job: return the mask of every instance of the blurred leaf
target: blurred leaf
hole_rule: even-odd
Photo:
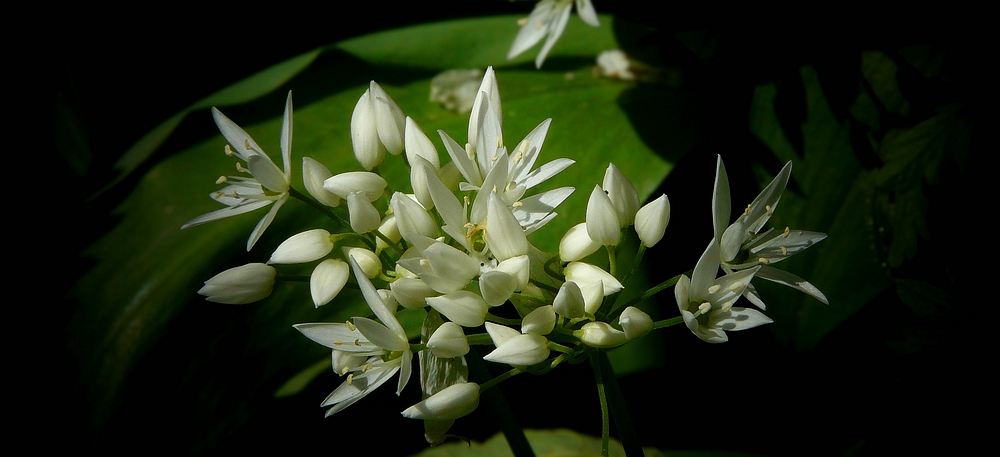
[[[321,53],[321,49],[316,49],[263,70],[196,102],[163,122],[141,138],[124,153],[114,166],[119,172],[118,177],[99,191],[98,194],[117,184],[149,158],[173,132],[189,112],[214,106],[227,106],[249,102],[271,92],[302,71]]]
[[[203,281],[225,268],[266,260],[271,250],[291,234],[314,227],[338,228],[300,202],[288,202],[251,253],[244,252],[246,240],[264,210],[179,231],[184,222],[220,206],[208,197],[218,176],[232,171],[232,159],[222,154],[224,139],[219,135],[180,151],[171,151],[145,175],[115,213],[121,220],[108,234],[83,251],[96,265],[80,278],[73,291],[80,304],[68,327],[68,341],[85,383],[94,427],[100,427],[113,417],[125,394],[134,395],[128,406],[156,402],[160,412],[192,407],[190,423],[170,425],[222,434],[252,417],[253,402],[269,399],[286,381],[329,352],[291,329],[293,323],[341,320],[368,312],[357,291],[346,289],[334,302],[316,310],[310,302],[306,283],[280,283],[270,297],[258,303],[237,306],[208,303],[196,294]],[[301,190],[301,157],[311,156],[336,173],[361,169],[353,157],[349,129],[352,110],[370,80],[377,80],[410,117],[415,119],[448,159],[435,132],[441,128],[461,143],[466,137],[467,115],[453,113],[428,101],[430,79],[439,72],[454,67],[470,68],[495,63],[503,102],[505,142],[511,147],[547,116],[554,118],[538,164],[560,157],[572,157],[577,163],[538,189],[599,184],[610,159],[631,178],[645,199],[673,167],[641,141],[617,100],[632,84],[593,78],[589,67],[598,51],[615,47],[610,17],[602,17],[602,28],[570,25],[549,60],[557,71],[536,71],[533,66],[502,60],[516,17],[496,17],[427,25],[363,37],[302,55],[201,100],[147,134],[122,163],[125,171],[133,169],[166,140],[186,113],[209,106],[255,100],[224,111],[276,159],[285,91],[294,90],[293,185]],[[583,219],[587,192],[577,192],[558,209],[563,215],[529,238],[543,250],[554,250],[563,231]],[[402,159],[389,156],[379,170],[393,184],[409,182]],[[168,383],[172,394],[158,388],[134,387],[137,367],[142,367],[142,382]],[[308,274],[312,265],[288,266],[291,273]],[[423,316],[412,315],[408,327],[412,332]],[[675,146],[668,152],[677,157],[687,146]],[[290,392],[304,386],[300,383],[281,392]],[[232,414],[233,407],[243,409],[246,414]],[[489,54],[477,49],[488,44]],[[211,402],[195,401],[209,395]]]
[[[595,457],[601,455],[601,438],[584,435],[570,430],[558,429],[556,430],[524,430],[529,442],[537,457]],[[483,442],[458,442],[443,444],[426,450],[416,455],[422,457],[459,457],[463,456],[502,457],[513,456],[505,438],[502,434],[498,434]],[[620,443],[616,440],[610,440],[610,456],[624,456],[625,454]],[[648,457],[655,457],[681,454],[666,453],[653,449],[646,448],[644,453]]]

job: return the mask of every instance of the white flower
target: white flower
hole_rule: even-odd
[[[662,239],[670,218],[670,204],[667,196],[664,194],[651,202],[648,203],[638,210],[635,216],[635,229],[640,240],[644,244],[648,247],[652,247]]]
[[[802,291],[824,303],[829,303],[824,294],[812,284],[794,274],[770,266],[787,258],[826,238],[826,233],[786,229],[777,232],[772,228],[761,231],[775,210],[791,173],[792,161],[788,162],[775,177],[733,223],[727,227],[731,209],[728,177],[720,155],[717,160],[717,170],[713,203],[713,213],[716,241],[720,247],[720,266],[727,272],[737,271],[760,266],[760,270],[754,276]],[[765,305],[752,285],[743,293],[752,303],[765,310]]]
[[[573,319],[583,317],[586,311],[586,301],[580,288],[574,281],[566,281],[560,287],[553,301],[553,308],[559,315],[565,318]]]
[[[372,251],[366,248],[358,247],[343,247],[342,250],[346,259],[354,259],[361,269],[361,270],[367,278],[373,278],[379,275],[382,270],[382,263],[376,254]]]
[[[536,67],[540,68],[547,55],[565,29],[573,4],[576,4],[577,13],[584,22],[595,27],[599,26],[599,20],[590,0],[540,0],[527,19],[523,24],[508,54],[508,60],[513,58],[535,45],[547,35],[547,39],[535,60]]]
[[[611,201],[618,217],[618,221],[621,228],[623,228],[633,224],[636,213],[639,208],[640,202],[637,190],[628,178],[611,162],[607,168],[601,186]]]
[[[402,415],[408,418],[428,420],[454,420],[469,414],[477,408],[479,400],[479,385],[472,382],[460,382],[447,387],[403,411]]]
[[[237,170],[249,173],[252,177],[221,177],[217,183],[229,182],[228,186],[210,196],[227,207],[194,218],[184,224],[181,229],[195,226],[212,221],[249,212],[273,204],[268,213],[263,217],[252,231],[247,243],[247,251],[251,249],[272,221],[280,208],[288,200],[291,181],[292,104],[291,92],[288,93],[284,112],[280,143],[284,168],[280,169],[250,136],[245,131],[214,107],[212,109],[213,117],[219,129],[229,144],[225,148],[227,155],[234,155],[247,163],[246,167],[238,163]]]
[[[674,289],[676,300],[683,319],[689,330],[704,341],[712,343],[720,343],[728,340],[725,330],[738,331],[773,322],[760,311],[750,308],[739,308],[732,306],[744,291],[759,268],[755,267],[732,273],[716,278],[719,267],[719,245],[713,240],[706,249],[693,270],[691,279],[684,275],[680,277]]]
[[[429,297],[425,300],[429,306],[436,310],[451,321],[465,327],[477,327],[483,324],[490,305],[479,295],[474,292],[463,290],[459,290],[434,297]]]
[[[230,304],[245,304],[263,299],[271,294],[277,272],[275,268],[262,263],[250,263],[245,265],[226,270],[205,281],[203,286],[197,293],[206,296],[206,300],[214,302]]]
[[[340,197],[325,189],[323,186],[324,181],[333,176],[329,169],[316,160],[309,157],[303,157],[303,179],[304,185],[311,196],[324,205],[332,207],[338,207],[341,201]]]
[[[267,263],[272,264],[292,264],[309,262],[320,259],[330,253],[334,247],[334,240],[330,233],[323,229],[312,229],[292,236],[280,244],[273,253]]]
[[[521,330],[522,333],[533,333],[541,335],[546,335],[553,331],[556,321],[556,314],[553,305],[545,305],[537,308],[530,312],[522,319]]]

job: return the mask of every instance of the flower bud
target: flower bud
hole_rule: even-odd
[[[495,193],[491,192],[489,196],[485,226],[484,238],[493,256],[501,261],[514,257],[528,254],[529,245],[520,224],[500,197]]]
[[[464,331],[460,325],[453,322],[443,322],[431,335],[428,339],[426,345],[435,356],[443,358],[450,358],[462,356],[469,352],[470,348]]]
[[[599,281],[603,282],[603,296],[608,296],[623,289],[623,285],[611,274],[596,266],[591,264],[577,261],[578,262],[570,262],[563,270],[566,280],[576,282],[582,289]]]
[[[430,214],[414,199],[400,192],[395,192],[391,198],[390,202],[399,232],[403,239],[409,242],[414,239],[414,235],[418,235],[430,238],[436,237],[438,232],[438,225]]]
[[[491,307],[498,306],[504,303],[511,297],[518,285],[517,278],[512,275],[502,271],[491,270],[479,276],[479,281],[480,291],[484,299]]]
[[[423,280],[418,278],[403,277],[397,279],[389,284],[390,288],[395,298],[400,305],[407,309],[421,309],[427,306],[426,298],[441,295],[429,287]]]
[[[564,235],[560,241],[559,246],[559,256],[562,261],[569,262],[579,260],[597,251],[602,245],[594,241],[588,234],[586,222],[581,222],[570,228]]]
[[[584,297],[580,288],[575,282],[568,281],[563,283],[555,297],[553,303],[554,310],[560,315],[566,318],[573,319],[585,316],[585,302]]]
[[[483,325],[489,306],[483,298],[474,292],[464,290],[460,290],[435,297],[430,297],[426,299],[427,304],[439,312],[451,321],[456,323],[465,327],[476,327]]]
[[[333,176],[329,169],[317,161],[309,157],[303,157],[303,182],[309,194],[318,201],[326,206],[335,207],[340,206],[341,198],[324,188],[323,184],[325,180]]]
[[[546,305],[537,308],[529,313],[522,319],[521,332],[526,334],[531,333],[541,335],[545,335],[551,332],[554,328],[556,320],[556,314],[552,305]]]
[[[603,189],[605,190],[616,211],[621,229],[632,224],[640,204],[640,202],[636,188],[612,162],[607,169],[602,184]]]
[[[398,242],[401,238],[396,221],[395,215],[391,214],[383,218],[378,230],[383,236],[393,242]],[[389,246],[381,237],[376,237],[376,254],[380,253]]]
[[[380,215],[378,211],[371,202],[360,192],[355,192],[348,195],[346,199],[348,204],[349,222],[353,231],[359,234],[367,233],[377,229],[380,225],[381,221]]]
[[[353,258],[364,273],[369,278],[374,278],[381,272],[382,266],[381,262],[376,254],[372,251],[368,249],[359,247],[343,247],[344,257],[348,259]]]
[[[403,411],[402,415],[408,418],[441,421],[454,420],[469,414],[477,408],[479,400],[479,385],[471,382],[459,382],[447,387]]]
[[[335,194],[341,198],[345,199],[352,193],[362,193],[371,203],[381,197],[387,185],[386,180],[376,173],[355,171],[356,172],[346,172],[338,174],[324,180],[323,185],[324,189]]]
[[[530,366],[541,362],[547,359],[550,353],[548,346],[548,341],[543,335],[531,333],[512,336],[495,349],[483,357],[484,360],[490,361],[496,363],[502,363],[514,366]]]
[[[226,270],[205,281],[203,286],[197,293],[206,296],[207,301],[230,304],[245,304],[260,300],[270,295],[274,284],[277,271],[274,267],[261,263],[250,263],[245,265]]]
[[[595,185],[588,202],[586,212],[586,229],[589,236],[593,241],[601,245],[609,245],[613,246],[618,244],[621,233],[621,228],[616,210],[612,202],[609,197],[601,187]]]
[[[635,229],[640,239],[647,247],[651,247],[661,240],[670,217],[670,205],[667,196],[664,194],[658,198],[639,209],[635,217]]]
[[[403,150],[404,145],[405,115],[399,107],[383,88],[374,81],[371,81],[369,90],[375,113],[375,122],[379,140],[392,155],[399,155]]]
[[[581,328],[573,333],[584,343],[589,346],[599,348],[611,348],[619,346],[627,342],[626,334],[622,331],[614,328],[605,322],[598,321],[585,323]]]
[[[313,229],[292,236],[280,244],[273,253],[267,263],[272,264],[290,264],[310,262],[321,258],[332,252],[334,245],[334,240],[330,233],[323,229]]]
[[[379,139],[377,128],[375,110],[371,98],[371,93],[370,89],[364,92],[358,101],[353,112],[351,122],[351,131],[352,143],[355,157],[364,169],[370,170],[381,164],[387,151]]]
[[[633,306],[629,306],[622,311],[619,317],[619,323],[623,330],[628,340],[640,337],[646,334],[653,329],[654,324],[650,316],[643,311]]]
[[[310,277],[310,292],[314,303],[317,308],[328,303],[337,296],[346,284],[350,274],[350,266],[344,261],[340,259],[326,259],[318,264],[314,269]]]
[[[404,137],[405,151],[408,163],[412,166],[417,162],[415,158],[419,157],[427,161],[433,168],[436,172],[440,167],[440,158],[437,149],[415,121],[411,117],[407,116],[405,120],[405,133]]]

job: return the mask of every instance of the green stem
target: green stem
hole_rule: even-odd
[[[599,356],[596,354],[590,357],[591,362],[595,375],[597,386],[600,404],[602,419],[602,427],[601,456],[608,457],[610,448],[610,417],[606,394],[605,383],[603,377],[602,370],[597,359]]]
[[[470,372],[470,379],[479,380],[481,386],[486,385],[491,388],[481,390],[480,397],[491,410],[499,425],[515,457],[536,457],[522,429],[514,416],[509,403],[505,398],[499,387],[490,378],[491,376],[483,360],[475,348],[471,348],[466,357]]]
[[[667,288],[674,286],[682,275],[677,275],[651,288],[641,295],[623,303],[613,306],[607,314],[607,316],[614,316],[617,311],[628,306],[634,305],[644,300],[649,298]]]
[[[658,321],[654,323],[654,329],[664,328],[683,323],[683,316],[678,316],[673,318],[664,320]]]
[[[310,198],[293,188],[289,187],[289,195],[302,201],[328,217],[338,222],[343,227],[350,227],[349,222],[345,221],[342,217],[331,211],[330,209],[311,198]]]
[[[603,373],[598,379],[603,383],[611,413],[614,418],[619,436],[626,456],[631,457],[644,456],[644,452],[636,434],[622,393],[615,374],[605,351],[598,351],[593,357],[596,365],[595,370]]]
[[[616,247],[612,245],[605,245],[606,249],[608,253],[609,261],[609,271],[611,275],[617,278],[617,260]]]

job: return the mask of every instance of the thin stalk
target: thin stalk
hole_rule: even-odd
[[[644,452],[636,434],[619,385],[615,374],[605,351],[598,351],[593,357],[596,365],[595,370],[603,373],[598,381],[603,383],[611,413],[614,418],[621,443],[627,457],[635,457],[644,456]]]
[[[599,355],[595,354],[590,357],[593,370],[595,374],[600,404],[602,419],[602,433],[601,456],[608,457],[610,449],[610,417],[606,394],[606,390],[601,367],[597,359]]]
[[[466,357],[470,372],[470,379],[479,380],[481,386],[486,385],[489,389],[481,389],[480,397],[491,410],[515,457],[536,457],[521,427],[514,416],[509,404],[496,382],[490,381],[491,376],[483,360],[475,348],[471,348]]]

